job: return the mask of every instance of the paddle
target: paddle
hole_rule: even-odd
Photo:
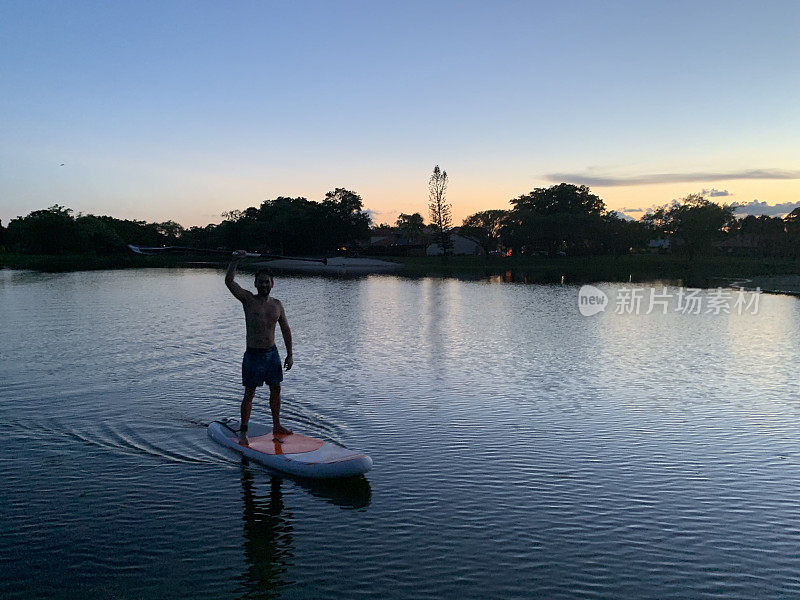
[[[177,246],[148,247],[144,247],[128,244],[129,249],[138,254],[156,254],[176,252],[192,252],[206,254],[224,255],[233,257],[235,253],[225,250],[216,250]],[[242,256],[254,258],[282,259],[309,262],[317,262],[327,266],[327,258],[320,259],[293,257],[262,253],[255,253],[247,252]]]

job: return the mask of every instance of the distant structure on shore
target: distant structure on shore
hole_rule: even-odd
[[[426,228],[420,235],[410,236],[400,228],[394,227],[381,227],[373,230],[369,240],[361,243],[361,251],[372,255],[401,256],[439,256],[443,254],[442,246],[437,242],[434,233]],[[456,227],[449,231],[452,248],[451,253],[455,255],[476,256],[485,255],[486,252],[479,242],[471,237],[462,233],[460,228]]]

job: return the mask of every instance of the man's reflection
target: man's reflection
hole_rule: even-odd
[[[246,590],[242,597],[253,598],[276,598],[280,596],[280,588],[290,582],[285,573],[293,561],[292,534],[293,513],[284,506],[282,485],[297,485],[307,491],[313,496],[345,509],[365,509],[371,501],[371,489],[368,481],[363,476],[334,480],[284,479],[281,475],[267,473],[268,495],[260,496],[254,479],[254,469],[250,467],[248,459],[243,457],[241,475],[243,504],[244,549],[247,568],[244,577]]]
[[[281,487],[282,479],[277,476],[272,476],[269,481],[269,494],[265,497],[257,497],[253,472],[244,459],[242,467],[242,487],[244,507],[244,542],[245,560],[247,561],[246,584],[251,590],[244,595],[248,597],[265,598],[278,597],[281,578],[292,558],[291,538],[292,528],[291,524],[292,520],[291,512],[284,510]]]

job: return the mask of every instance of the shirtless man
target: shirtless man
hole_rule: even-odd
[[[241,406],[241,422],[239,434],[239,442],[244,445],[248,445],[247,433],[252,404],[256,389],[266,382],[270,390],[270,407],[272,415],[274,434],[291,434],[291,431],[280,425],[279,415],[281,382],[283,378],[279,354],[275,344],[275,323],[280,325],[287,353],[284,365],[287,371],[292,367],[293,361],[291,333],[283,307],[280,301],[269,296],[274,283],[272,273],[267,269],[261,269],[255,275],[255,286],[258,293],[254,294],[238,285],[234,280],[239,261],[245,255],[245,251],[237,251],[226,273],[225,284],[234,296],[242,302],[245,314],[247,349],[243,357],[242,370],[242,382],[245,388],[244,396]]]

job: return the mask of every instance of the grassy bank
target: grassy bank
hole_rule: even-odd
[[[625,281],[642,282],[660,279],[679,280],[685,285],[697,287],[712,287],[733,280],[795,275],[800,275],[800,259],[735,257],[718,256],[689,259],[685,256],[640,254],[621,256],[554,257],[448,257],[445,261],[440,257],[382,257],[404,264],[403,274],[411,277],[430,276],[450,276],[475,279],[496,276],[512,281],[559,283],[563,275],[565,283],[580,283],[597,281]],[[0,267],[56,272],[105,269],[173,267],[207,265],[212,263],[198,263],[196,257],[181,255],[144,256],[131,253],[107,255],[31,255],[0,253]],[[224,266],[225,260],[217,264]]]
[[[684,256],[649,254],[619,256],[553,257],[448,257],[445,261],[440,257],[395,257],[391,259],[404,263],[406,275],[460,276],[473,277],[501,276],[512,281],[549,282],[560,282],[563,275],[566,283],[579,283],[597,281],[629,281],[638,282],[665,279],[681,280],[687,285],[702,287],[712,286],[724,280],[765,276],[800,274],[800,259],[739,257],[718,256],[690,259]]]

